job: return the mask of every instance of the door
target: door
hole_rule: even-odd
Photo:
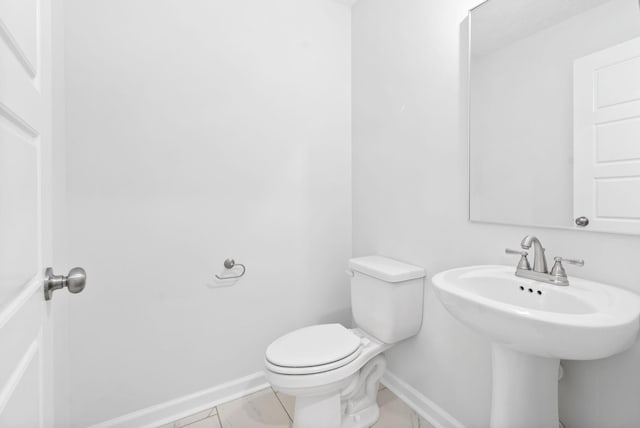
[[[0,0],[0,427],[25,428],[53,426],[52,373],[50,302],[45,301],[43,293],[43,271],[51,262],[51,119],[50,0]]]
[[[590,222],[588,227],[600,231],[640,234],[640,37],[579,59],[574,62],[574,217],[586,216]]]

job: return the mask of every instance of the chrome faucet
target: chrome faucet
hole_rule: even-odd
[[[534,252],[534,258],[533,271],[541,273],[548,273],[547,260],[546,262],[545,250],[538,238],[532,235],[525,236],[521,242],[521,248],[525,250],[529,250],[533,244]]]
[[[580,259],[569,259],[558,257],[554,258],[555,263],[549,273],[544,248],[538,238],[528,234],[521,242],[522,249],[529,250],[533,245],[534,253],[534,263],[532,269],[527,258],[529,252],[509,249],[504,250],[508,254],[516,254],[521,256],[515,272],[516,276],[557,285],[565,286],[570,284],[565,270],[562,264],[564,262],[579,266],[584,266],[584,261]]]

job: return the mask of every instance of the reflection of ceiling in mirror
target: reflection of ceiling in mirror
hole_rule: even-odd
[[[471,11],[472,38],[471,50],[472,56],[482,56],[506,45],[530,35],[611,0],[489,0]],[[627,0],[631,2],[637,2],[637,0]]]

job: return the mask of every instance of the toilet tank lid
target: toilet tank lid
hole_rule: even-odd
[[[362,273],[384,281],[395,283],[425,277],[425,272],[424,268],[418,266],[412,265],[382,256],[376,255],[370,256],[355,258],[349,260],[349,269]]]

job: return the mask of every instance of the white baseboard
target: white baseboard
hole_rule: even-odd
[[[269,386],[263,373],[260,372],[182,397],[130,413],[92,426],[89,428],[148,428],[157,427],[221,404],[244,396],[265,388]]]
[[[154,428],[249,394],[268,387],[265,377],[262,371],[254,374],[185,396],[140,410],[94,425],[89,428]],[[392,373],[386,372],[381,380],[383,384],[423,418],[429,422],[437,428],[465,428],[463,424],[458,421],[443,409]]]
[[[423,418],[437,428],[465,428],[464,425],[447,412],[407,383],[399,378],[395,375],[387,371],[382,378],[382,383],[405,403],[415,411]]]

